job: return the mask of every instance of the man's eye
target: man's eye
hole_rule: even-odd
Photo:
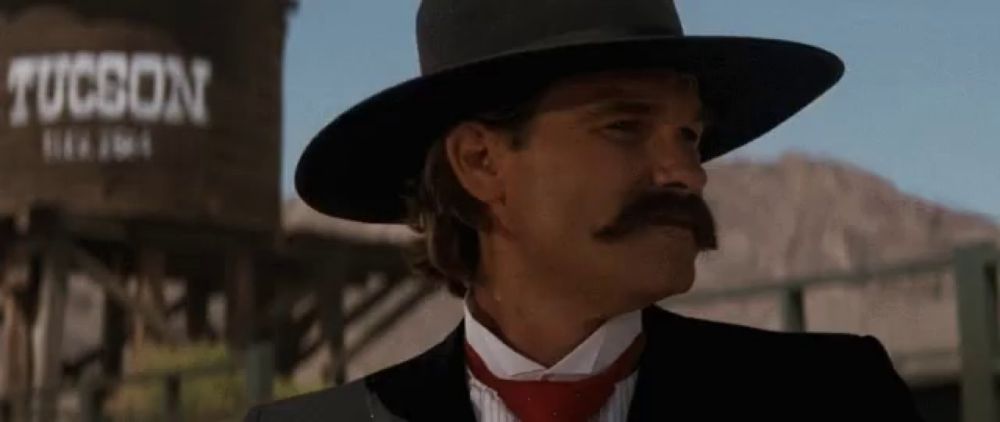
[[[638,144],[645,140],[647,136],[647,126],[642,120],[618,120],[605,125],[602,130],[604,136],[613,142],[624,144]]]
[[[681,128],[680,133],[682,140],[692,143],[698,143],[701,137],[698,132],[690,128]]]
[[[640,132],[643,128],[642,122],[637,120],[620,120],[611,123],[605,126],[605,129],[619,132],[636,133]]]

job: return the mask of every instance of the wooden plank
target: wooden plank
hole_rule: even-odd
[[[997,401],[998,391],[994,371],[998,354],[997,287],[997,250],[994,245],[983,243],[959,248],[954,251],[956,285],[958,300],[958,313],[961,354],[961,394],[963,421],[968,422],[993,421],[1000,420]]]

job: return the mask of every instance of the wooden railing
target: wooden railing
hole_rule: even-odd
[[[951,272],[955,278],[960,341],[957,353],[960,361],[961,408],[964,422],[1000,422],[1000,414],[996,397],[1000,396],[997,386],[997,380],[1000,373],[1000,345],[997,340],[1000,333],[997,309],[997,269],[1000,262],[1000,253],[994,243],[977,243],[958,247],[947,255],[882,267],[857,269],[849,271],[775,281],[769,280],[741,283],[749,287],[694,292],[668,300],[667,305],[702,304],[761,297],[780,297],[782,326],[786,331],[804,331],[808,329],[805,308],[804,293],[807,289],[833,285],[858,285],[903,282],[908,277],[922,274]],[[942,355],[950,351],[927,351],[928,355]]]

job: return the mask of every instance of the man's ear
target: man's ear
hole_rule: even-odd
[[[509,153],[509,144],[504,133],[476,122],[462,122],[453,128],[445,138],[446,155],[457,180],[471,196],[491,207],[504,203],[504,191],[502,163]]]

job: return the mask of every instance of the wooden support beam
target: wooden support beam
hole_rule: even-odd
[[[73,244],[68,244],[67,248],[73,263],[94,282],[103,288],[112,299],[133,314],[142,315],[142,323],[153,333],[168,343],[175,343],[179,340],[169,329],[165,316],[153,310],[138,303],[129,295],[121,281],[122,277],[109,269],[98,259],[83,249]]]
[[[33,329],[33,358],[34,368],[32,386],[38,392],[33,404],[32,416],[35,421],[54,421],[58,396],[55,390],[61,385],[62,371],[61,353],[65,322],[65,311],[68,289],[69,261],[65,247],[59,242],[54,242],[43,251],[41,271],[41,290],[38,312]]]
[[[992,421],[1000,420],[997,399],[999,393],[995,376],[995,370],[998,352],[997,289],[997,266],[1000,255],[993,244],[983,243],[960,248],[954,251],[954,267],[958,300],[957,308],[959,324],[961,364],[961,403],[963,420],[967,422]]]
[[[127,339],[128,330],[125,309],[123,305],[119,303],[107,289],[103,289],[104,301],[102,311],[102,320],[101,335],[102,339],[101,368],[101,374],[108,377],[115,378],[121,376],[123,369],[123,354]],[[119,275],[120,279],[124,279],[127,272],[123,253],[115,253],[111,259],[111,271]]]
[[[169,374],[163,378],[163,389],[164,393],[163,406],[164,420],[169,421],[181,421],[183,416],[182,408],[181,379],[178,374]]]
[[[781,303],[782,327],[785,331],[792,332],[802,332],[806,330],[806,321],[804,305],[804,291],[800,288],[791,288],[781,293]]]
[[[183,309],[184,309],[187,338],[193,341],[206,340],[212,339],[211,332],[208,321],[208,305],[209,293],[208,280],[204,280],[199,278],[189,277],[186,281],[185,297]]]
[[[255,277],[253,255],[250,250],[235,250],[227,254],[226,263],[226,303],[227,309],[226,336],[231,348],[238,350],[245,350],[253,341],[256,317],[256,299],[254,277]]]
[[[28,313],[33,316],[31,338],[31,387],[35,392],[29,404],[31,421],[53,421],[58,400],[57,389],[62,380],[62,367],[61,356],[69,273],[71,262],[65,243],[67,237],[64,214],[58,206],[42,205],[33,207],[18,215],[18,232],[37,243],[31,247],[31,263],[29,267],[29,284],[38,287],[38,293],[34,298],[34,309]]]
[[[244,357],[244,361],[246,385],[246,394],[250,404],[252,405],[266,402],[271,400],[273,396],[273,389],[275,374],[275,357],[273,345],[269,342],[263,341],[259,341],[254,343],[248,347]]]
[[[308,309],[297,318],[290,318],[289,326],[291,331],[299,337],[304,336],[320,318],[320,313],[319,304],[314,302],[307,305],[309,305]]]
[[[123,353],[127,338],[126,315],[124,309],[106,290],[103,310],[102,333],[102,350],[101,361],[102,373],[110,377],[117,377],[122,374],[123,366]]]
[[[268,306],[266,321],[270,334],[269,338],[274,347],[276,372],[284,376],[289,376],[303,357],[303,350],[315,345],[325,346],[325,336],[321,335],[304,348],[301,344],[309,330],[319,321],[317,305],[314,294],[307,294],[307,291],[296,286],[280,290]],[[304,303],[309,308],[299,315],[294,309]]]
[[[80,410],[80,418],[81,422],[101,422],[105,420],[103,413],[103,404],[107,388],[101,381],[100,377],[97,374],[88,372],[83,374],[77,386],[78,399]]]
[[[166,324],[166,309],[164,295],[164,283],[166,260],[164,252],[148,247],[142,247],[139,252],[136,279],[138,287],[137,298],[140,306],[149,309],[154,314],[162,316],[164,324]],[[143,320],[143,314],[133,314],[136,323],[132,325],[133,329],[132,341],[134,347],[141,348],[146,341],[147,325]],[[156,333],[152,333],[155,340],[162,340]]]
[[[321,323],[324,332],[324,336],[329,346],[331,369],[329,376],[334,385],[343,384],[346,380],[347,357],[345,343],[346,322],[345,324],[343,289],[344,285],[343,280],[318,279],[316,283],[317,304],[320,311]]]
[[[326,344],[325,338],[321,338],[306,345],[298,350],[295,359],[296,363],[308,358],[318,351],[322,347]]]
[[[15,397],[14,394],[26,391],[31,387],[30,358],[30,321],[28,305],[29,265],[30,258],[23,249],[16,246],[8,246],[3,260],[0,264],[0,311],[3,315],[0,325],[0,414],[0,419],[6,416],[10,420],[25,420],[27,411],[23,397]]]

